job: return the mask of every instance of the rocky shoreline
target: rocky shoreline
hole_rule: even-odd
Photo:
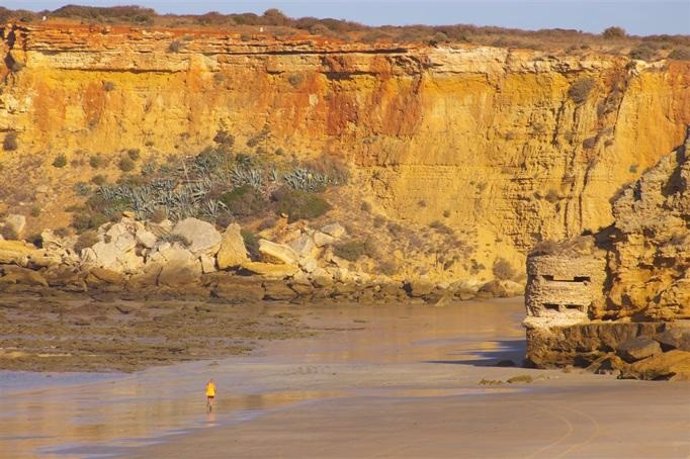
[[[230,224],[222,234],[210,223],[191,217],[173,224],[168,219],[158,223],[136,220],[131,213],[126,213],[119,222],[103,224],[88,236],[59,236],[49,229],[41,234],[40,248],[24,241],[0,240],[0,293],[34,293],[51,296],[51,291],[84,292],[96,297],[151,299],[210,299],[217,302],[239,304],[267,301],[279,301],[299,303],[322,302],[338,302],[381,303],[416,301],[438,304],[447,301],[472,299],[477,297],[514,296],[522,293],[523,285],[510,281],[479,282],[471,280],[440,284],[421,279],[404,280],[352,270],[348,261],[334,254],[333,244],[343,238],[346,230],[337,223],[326,224],[318,230],[284,222],[281,243],[259,238],[257,246],[258,257],[250,258],[239,224]],[[11,225],[15,218],[7,218],[5,225]],[[21,233],[21,223],[14,233]]]

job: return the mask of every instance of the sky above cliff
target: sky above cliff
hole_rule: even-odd
[[[351,20],[371,25],[394,24],[464,24],[487,25],[527,29],[558,28],[575,29],[597,33],[612,25],[622,26],[631,34],[641,35],[660,34],[690,34],[690,0],[550,0],[530,1],[508,0],[427,0],[251,0],[237,1],[207,0],[196,3],[185,1],[155,0],[123,1],[98,0],[68,1],[40,0],[5,0],[0,4],[9,8],[21,8],[35,10],[53,10],[68,3],[107,6],[127,4],[138,4],[156,9],[160,13],[190,13],[195,14],[213,11],[227,13],[250,12],[260,13],[270,8],[278,8],[290,17],[315,16]]]

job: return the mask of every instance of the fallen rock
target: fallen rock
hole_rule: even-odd
[[[274,278],[284,278],[292,276],[299,271],[299,267],[292,265],[255,262],[246,262],[240,267],[252,273]]]
[[[311,257],[313,254],[316,246],[311,236],[307,234],[301,234],[300,236],[290,242],[289,245],[298,255],[300,257]]]
[[[157,236],[152,232],[142,228],[136,231],[135,239],[137,244],[150,249],[154,247],[157,241]]]
[[[0,264],[15,264],[19,266],[27,266],[32,258],[42,258],[43,254],[32,245],[28,244],[23,241],[5,240],[0,240]]]
[[[26,218],[24,215],[14,214],[9,214],[4,220],[4,228],[8,229],[13,232],[19,238],[23,237],[23,233],[26,226]]]
[[[321,228],[321,232],[326,234],[336,239],[340,238],[346,234],[346,230],[343,226],[338,223],[333,223],[325,225]]]
[[[90,268],[89,275],[102,282],[109,284],[121,285],[125,283],[126,279],[124,275],[121,273],[107,269],[98,267]]]
[[[616,350],[618,355],[627,362],[631,363],[653,356],[662,352],[660,344],[658,342],[647,336],[639,336],[621,343]]]
[[[219,270],[223,270],[240,266],[245,262],[249,261],[245,244],[241,232],[240,225],[233,223],[228,226],[222,235],[220,247],[216,257]]]
[[[205,274],[211,273],[217,271],[216,266],[216,258],[206,255],[201,255],[199,259],[200,260],[202,272]]]
[[[268,263],[281,263],[289,265],[297,265],[299,258],[298,254],[288,245],[275,243],[261,238],[259,241],[259,251],[264,261]]]
[[[333,244],[335,242],[335,238],[320,231],[316,231],[312,237],[314,242],[316,246],[320,248],[329,245]]]
[[[0,284],[16,284],[47,287],[50,285],[42,274],[36,271],[16,266],[7,266],[3,268],[4,274],[0,279]]]
[[[193,254],[198,256],[202,254],[212,256],[216,255],[220,247],[222,239],[221,235],[212,224],[195,218],[188,218],[178,222],[173,228],[171,233],[180,236],[189,242],[188,248]]]
[[[315,272],[318,268],[319,267],[317,261],[313,258],[304,258],[299,260],[299,266],[303,271],[307,273],[311,273]]]
[[[654,340],[660,343],[661,347],[664,352],[676,349],[690,352],[690,329],[686,328],[671,328],[661,333],[654,336]]]
[[[199,282],[202,272],[200,263],[196,261],[192,263],[180,260],[174,260],[174,261],[164,264],[158,276],[158,285],[167,287],[176,288],[182,285],[194,284]]]
[[[630,365],[629,367],[622,371],[620,378],[627,379],[662,380],[685,381],[690,381],[690,352],[677,350],[673,350],[665,353],[661,353]]]
[[[405,282],[405,289],[411,297],[416,298],[420,298],[430,294],[435,291],[435,286],[433,283],[423,280],[416,279]]]

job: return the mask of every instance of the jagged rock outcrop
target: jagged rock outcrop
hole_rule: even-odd
[[[658,164],[646,171],[638,181],[623,189],[613,203],[614,224],[594,235],[579,238],[583,243],[566,242],[554,245],[550,254],[535,251],[528,259],[527,316],[528,357],[538,365],[567,364],[577,361],[589,363],[612,351],[633,366],[622,368],[623,374],[660,377],[670,372],[654,372],[654,362],[667,366],[672,362],[676,372],[687,371],[687,357],[658,357],[662,351],[682,352],[687,334],[686,324],[690,317],[690,278],[688,274],[690,247],[690,131],[689,125],[686,142],[672,154],[661,159]]]

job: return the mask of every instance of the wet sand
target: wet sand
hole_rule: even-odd
[[[458,303],[439,308],[421,305],[325,307],[302,310],[299,317],[319,335],[273,342],[249,356],[158,367],[108,380],[0,394],[0,451],[12,452],[4,457],[260,457],[313,458],[330,457],[452,458],[461,457],[690,457],[690,385],[684,383],[621,381],[605,376],[573,372],[534,370],[494,366],[503,359],[519,360],[524,350],[521,300],[517,299],[476,303]],[[209,416],[204,413],[203,384],[213,375],[219,387],[217,410]],[[506,384],[514,376],[531,376],[533,383]],[[482,380],[505,381],[494,385],[480,384]]]

